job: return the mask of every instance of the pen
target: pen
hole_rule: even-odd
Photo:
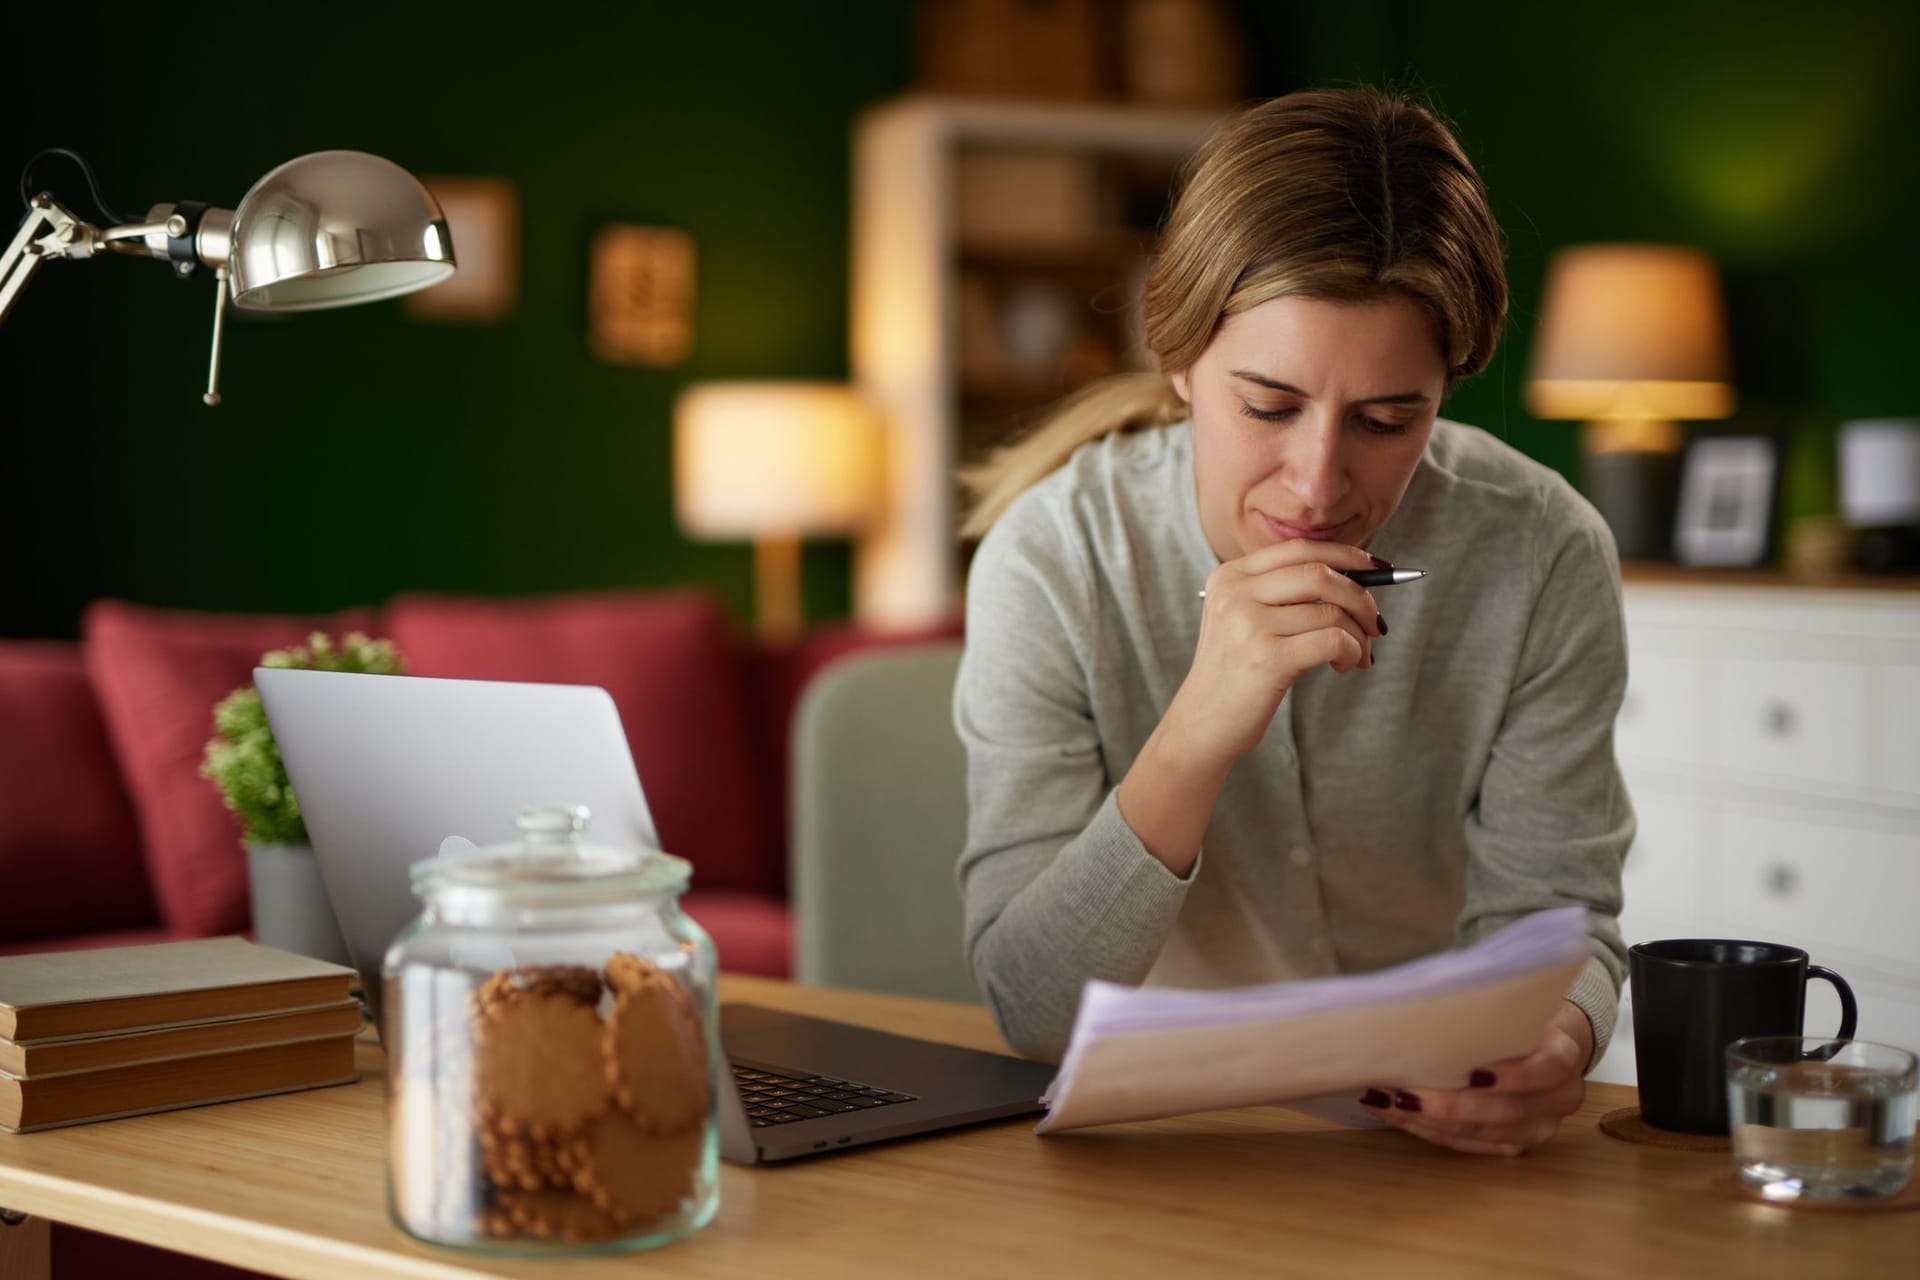
[[[1405,568],[1383,569],[1341,569],[1342,574],[1362,587],[1369,588],[1402,585],[1423,579],[1427,574],[1426,570]],[[1203,588],[1198,591],[1199,598],[1204,599],[1207,591]]]

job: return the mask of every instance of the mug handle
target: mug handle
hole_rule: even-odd
[[[1818,978],[1828,981],[1835,989],[1841,1003],[1842,1019],[1841,1027],[1835,1038],[1842,1041],[1853,1039],[1857,1020],[1857,1008],[1855,998],[1847,982],[1834,971],[1823,966],[1810,964],[1807,971],[1809,979]]]

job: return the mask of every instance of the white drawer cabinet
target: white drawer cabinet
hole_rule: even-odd
[[[1622,934],[1629,943],[1679,936],[1747,937],[1794,944],[1848,978],[1860,1003],[1859,1035],[1920,1049],[1920,592],[1834,590],[1628,581],[1629,690],[1616,731],[1616,749],[1640,821],[1623,874]],[[1626,996],[1613,1046],[1593,1078],[1629,1082],[1634,1079],[1630,995]],[[1838,1026],[1837,1001],[1817,982],[1809,986],[1807,1030],[1822,1035]]]
[[[1877,786],[1890,793],[1920,803],[1920,653],[1914,654],[1911,662],[1903,660],[1908,656],[1904,654],[1882,666],[1874,703],[1879,723],[1874,760]]]
[[[1720,816],[1717,844],[1721,853],[1724,918],[1756,936],[1793,942],[1817,953],[1830,948],[1875,962],[1920,965],[1920,839],[1912,829],[1867,826],[1840,815],[1821,821],[1813,815],[1735,806]]]
[[[1616,748],[1621,758],[1687,768],[1703,757],[1705,724],[1703,662],[1687,651],[1688,637],[1683,633],[1657,633],[1647,638],[1645,652],[1636,650],[1632,655],[1629,682],[1616,728]]]
[[[1868,692],[1874,669],[1860,663],[1822,660],[1733,658],[1717,665],[1711,724],[1718,761],[1730,771],[1761,775],[1768,781],[1788,784],[1815,782],[1836,786],[1868,784],[1871,743],[1866,733]]]
[[[1623,931],[1635,925],[1649,936],[1670,936],[1669,931],[1697,928],[1709,918],[1708,905],[1715,892],[1712,863],[1699,855],[1707,839],[1704,807],[1685,789],[1646,787],[1632,793],[1639,831],[1623,868],[1622,886],[1626,907],[1622,922]]]

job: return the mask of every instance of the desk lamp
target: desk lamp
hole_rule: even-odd
[[[1710,258],[1694,249],[1662,245],[1606,244],[1562,249],[1549,264],[1526,393],[1529,411],[1543,419],[1584,419],[1582,487],[1612,529],[1622,558],[1663,558],[1671,540],[1678,453],[1683,442],[1675,420],[1726,418],[1734,409],[1724,317],[1717,274]]]
[[[830,383],[736,381],[696,384],[681,395],[675,409],[674,463],[677,516],[682,528],[695,537],[754,540],[757,630],[763,639],[778,641],[797,635],[801,625],[799,546],[801,535],[852,532],[874,516],[879,490],[879,420],[853,388]]]
[[[398,296],[438,283],[456,270],[453,247],[441,209],[429,191],[400,166],[377,156],[352,150],[323,151],[295,158],[269,172],[230,210],[190,201],[154,205],[142,222],[120,217],[105,206],[90,166],[73,152],[57,149],[38,153],[22,173],[21,192],[28,214],[0,259],[0,321],[40,264],[53,259],[87,259],[107,251],[153,257],[170,263],[182,279],[211,269],[217,285],[207,405],[219,404],[218,377],[226,304],[262,312],[316,310]],[[59,154],[78,162],[107,226],[103,229],[78,218],[46,192],[32,193],[29,176],[36,160]]]

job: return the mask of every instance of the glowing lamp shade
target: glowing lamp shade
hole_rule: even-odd
[[[398,296],[441,282],[455,270],[453,247],[442,212],[430,192],[403,168],[383,158],[359,151],[331,150],[301,156],[270,171],[250,189],[234,211],[230,262],[232,298],[236,306],[257,310],[296,311],[330,308]]]
[[[1586,245],[1561,251],[1549,265],[1526,396],[1530,411],[1540,418],[1627,422],[1664,422],[1727,417],[1734,409],[1724,317],[1716,269],[1706,254],[1679,246]]]
[[[695,385],[680,397],[675,414],[675,489],[679,523],[692,536],[714,539],[749,539],[769,534],[847,533],[871,519],[877,487],[877,424],[871,411],[851,388],[825,383],[730,382]]]
[[[866,402],[851,388],[841,384],[790,382],[716,382],[696,385],[682,394],[676,406],[674,446],[676,511],[682,530],[699,539],[754,540],[759,625],[763,635],[788,636],[799,628],[798,541],[803,535],[850,533],[874,519],[880,492],[880,423]]]

